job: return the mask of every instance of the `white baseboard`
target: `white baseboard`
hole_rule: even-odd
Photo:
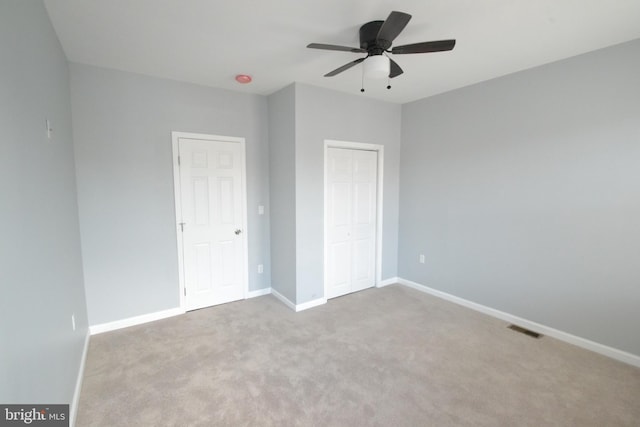
[[[70,405],[69,424],[70,427],[74,427],[77,414],[78,406],[81,392],[86,361],[87,357],[90,338],[90,333],[88,329],[86,334],[77,377],[72,401]]]
[[[305,310],[322,305],[327,303],[327,299],[323,298],[319,298],[311,301],[305,302],[307,303],[297,304],[295,307],[295,311],[297,312]]]
[[[180,308],[175,308],[147,314],[119,320],[111,322],[100,324],[90,326],[90,334],[94,335],[115,330],[146,323],[171,317],[183,314],[186,312]],[[252,298],[272,293],[271,288],[259,289],[261,290],[249,291],[247,294],[247,298]]]
[[[460,305],[508,322],[577,346],[603,355],[640,368],[640,356],[636,355],[592,341],[510,314],[440,291],[420,284],[412,281],[400,278],[397,283]]]
[[[393,284],[398,284],[400,279],[397,277],[393,277],[391,278],[390,278],[383,280],[376,284],[376,287],[379,288],[387,286]]]
[[[278,299],[293,311],[298,312],[312,308],[321,305],[326,304],[327,300],[325,298],[321,298],[297,305],[292,302],[287,298],[275,290],[271,288],[271,294]]]
[[[170,309],[133,317],[111,322],[90,326],[90,334],[94,335],[115,330],[146,323],[171,317],[186,313],[180,308]]]
[[[258,289],[260,290],[249,291],[247,294],[247,299],[261,296],[271,294],[272,292],[271,288],[269,287],[270,288]]]
[[[274,289],[272,287],[271,292],[271,294],[283,303],[288,307],[293,310],[296,311],[296,305],[287,298]]]

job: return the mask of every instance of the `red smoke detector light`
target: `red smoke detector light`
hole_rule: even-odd
[[[235,80],[239,83],[243,84],[247,84],[251,82],[252,80],[251,76],[242,74],[238,74],[240,75],[236,75]]]

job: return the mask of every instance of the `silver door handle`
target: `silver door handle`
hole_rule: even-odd
[[[241,229],[236,229],[235,232],[236,235],[242,234],[240,233],[242,232]]]

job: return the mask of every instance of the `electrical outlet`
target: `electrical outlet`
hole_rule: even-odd
[[[259,264],[258,267],[258,274],[262,274],[263,272],[263,264]]]
[[[72,314],[71,318],[72,326],[72,330],[74,331],[76,330],[75,315],[76,314]]]
[[[259,205],[258,208],[258,214],[260,215],[264,215],[264,207],[263,205]]]
[[[424,254],[420,254],[419,257],[419,262],[422,264],[426,263],[425,262],[425,256]]]

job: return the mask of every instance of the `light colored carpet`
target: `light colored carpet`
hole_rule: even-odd
[[[78,426],[534,426],[640,426],[640,369],[633,367],[547,337],[535,339],[508,329],[506,323],[399,285],[373,289],[331,300],[326,305],[295,314],[271,295],[192,312],[185,315],[96,336],[91,339],[77,421]]]

